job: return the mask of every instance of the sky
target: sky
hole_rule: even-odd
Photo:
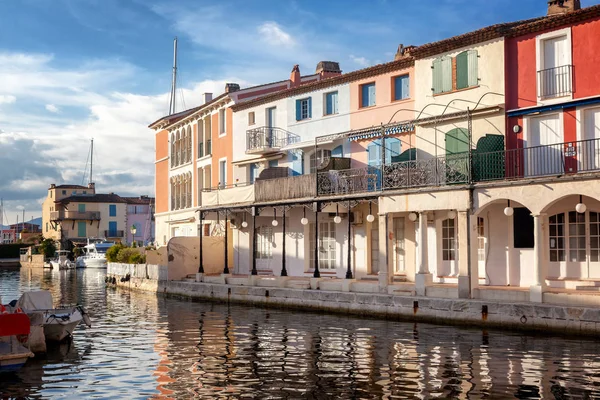
[[[226,82],[235,82],[244,87],[288,78],[294,64],[299,64],[302,74],[311,74],[320,60],[338,61],[344,73],[392,60],[399,44],[418,45],[463,33],[493,24],[546,15],[546,0],[327,0],[267,0],[263,1],[241,0],[0,0],[0,193],[9,222],[14,223],[24,208],[27,218],[41,216],[41,205],[51,183],[83,184],[88,178],[84,177],[91,139],[94,139],[94,179],[98,192],[134,196],[154,194],[154,132],[146,126],[167,113],[171,79],[173,38],[178,36],[178,110],[199,106],[203,92],[222,93]],[[583,7],[599,4],[600,0],[581,0]]]

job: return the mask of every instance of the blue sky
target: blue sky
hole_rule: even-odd
[[[25,207],[27,215],[40,216],[42,199],[50,182],[81,183],[90,140],[95,137],[96,149],[95,179],[99,191],[131,195],[153,194],[154,135],[146,126],[168,110],[173,36],[179,36],[179,84],[183,89],[179,96],[188,108],[197,105],[203,92],[221,93],[225,82],[237,82],[244,86],[287,78],[293,65],[299,63],[302,73],[312,73],[319,60],[338,61],[345,72],[392,60],[398,44],[417,45],[470,31],[491,24],[546,15],[546,0],[371,0],[294,1],[107,0],[0,0],[0,158],[0,192],[12,223],[18,209]],[[582,0],[582,7],[598,4],[600,0]]]

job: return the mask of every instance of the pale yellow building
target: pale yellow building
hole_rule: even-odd
[[[70,240],[74,243],[86,243],[88,238],[105,238],[109,240],[120,241],[125,237],[127,204],[125,199],[113,193],[103,194],[96,194],[94,184],[90,182],[89,186],[71,185],[56,185],[52,184],[48,190],[48,195],[43,204],[42,219],[43,238],[51,238],[63,244]]]

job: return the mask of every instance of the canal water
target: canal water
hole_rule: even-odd
[[[32,359],[17,374],[0,374],[0,398],[20,397],[37,398],[204,398],[208,399],[267,398],[349,399],[412,398],[510,398],[533,399],[600,398],[600,344],[595,341],[460,328],[273,310],[182,300],[104,287],[104,271],[92,270],[64,271],[0,269],[0,295],[4,303],[18,297],[24,290],[49,289],[56,300],[66,303],[82,303],[92,315],[93,328],[79,327],[72,343],[52,347],[46,356]]]

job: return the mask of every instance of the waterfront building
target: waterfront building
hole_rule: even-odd
[[[598,148],[596,141],[600,132],[600,82],[594,70],[600,18],[600,6],[581,9],[578,0],[549,1],[545,17],[495,25],[425,45],[400,47],[394,61],[342,75],[335,63],[319,64],[334,74],[327,79],[291,87],[242,102],[231,101],[228,110],[233,126],[223,155],[209,162],[219,180],[216,187],[198,193],[199,202],[190,203],[186,214],[163,225],[163,244],[181,233],[172,227],[185,222],[191,236],[195,226],[203,236],[205,224],[223,232],[225,247],[223,273],[352,278],[356,287],[371,280],[378,283],[378,291],[426,296],[542,301],[545,288],[574,289],[600,281],[600,187],[596,184]],[[166,205],[169,173],[166,168],[156,179]],[[157,163],[170,159],[167,143],[159,150],[157,145]],[[180,125],[174,124],[167,133],[173,135]],[[295,67],[290,82],[300,75]],[[179,204],[177,194],[170,203]]]
[[[122,197],[127,203],[125,238],[125,242],[129,244],[136,242],[137,245],[142,246],[155,241],[154,198],[145,195],[137,197]]]
[[[234,147],[233,113],[231,106],[237,103],[248,101],[266,94],[319,81],[333,75],[328,71],[318,71],[314,74],[301,76],[298,66],[294,66],[290,79],[242,89],[236,83],[226,83],[225,92],[214,98],[211,93],[205,93],[202,105],[179,113],[164,117],[152,123],[149,127],[157,132],[155,137],[156,141],[156,241],[161,245],[166,245],[170,238],[180,236],[197,236],[201,232],[204,236],[221,235],[225,232],[217,228],[217,224],[208,220],[198,224],[197,208],[225,204],[240,196],[250,202],[254,200],[253,194],[243,189],[247,184],[246,180],[234,175],[233,155]],[[216,222],[219,218],[213,216],[212,220]]]
[[[9,228],[1,228],[0,231],[0,244],[10,244],[16,242],[17,234],[15,229]]]

